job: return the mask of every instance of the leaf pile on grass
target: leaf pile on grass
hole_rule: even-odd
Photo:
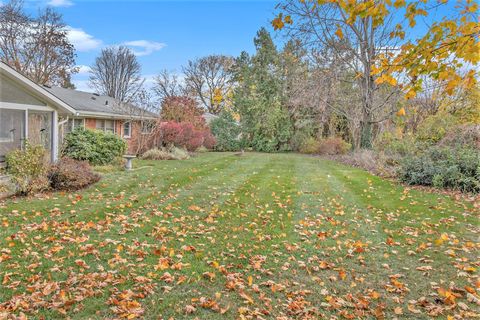
[[[1,209],[0,250],[0,318],[10,316],[51,319],[65,317],[81,319],[95,318],[156,319],[404,319],[431,318],[467,319],[478,317],[480,284],[478,274],[478,225],[479,211],[467,203],[442,196],[404,188],[357,170],[317,158],[291,154],[268,155],[248,153],[238,158],[229,153],[203,153],[188,161],[159,161],[133,172],[117,172],[106,175],[97,188],[74,194],[57,194],[53,199],[7,202]]]

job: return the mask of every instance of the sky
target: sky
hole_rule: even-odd
[[[77,56],[76,61],[80,71],[72,79],[78,90],[93,91],[88,85],[89,69],[103,48],[114,45],[127,45],[134,51],[142,67],[142,72],[148,86],[153,85],[153,77],[164,69],[180,74],[182,68],[189,60],[212,54],[221,54],[237,56],[244,50],[250,53],[254,52],[253,38],[260,27],[266,27],[280,44],[282,35],[273,31],[270,23],[275,16],[275,7],[279,0],[104,0],[24,0],[28,11],[33,15],[40,9],[48,5],[53,7],[62,14],[69,31],[69,38],[76,49]],[[451,1],[445,6],[441,6],[438,11],[430,14],[427,20],[408,33],[407,37],[414,35],[419,30],[424,34],[426,25],[448,14],[457,2]],[[398,19],[404,19],[401,14]]]
[[[122,0],[31,0],[28,4],[28,9],[33,14],[40,8],[46,5],[52,6],[62,14],[65,22],[69,28],[69,38],[76,48],[77,56],[76,61],[81,71],[72,79],[78,90],[91,91],[88,85],[88,69],[104,47],[123,44],[129,46],[135,53],[142,66],[142,72],[148,84],[152,82],[153,76],[164,69],[179,73],[188,60],[211,54],[223,54],[237,56],[244,50],[248,52],[254,52],[253,38],[260,27],[270,28],[270,22],[274,17],[276,1],[272,0],[150,0],[144,1]]]

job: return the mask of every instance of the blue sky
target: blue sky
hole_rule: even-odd
[[[80,73],[74,76],[74,82],[79,90],[92,91],[88,86],[88,66],[92,65],[102,48],[107,46],[125,44],[129,46],[135,51],[142,66],[142,71],[148,85],[152,83],[153,76],[164,69],[179,73],[188,60],[211,54],[222,54],[238,56],[242,50],[254,52],[253,38],[260,27],[266,27],[280,40],[280,35],[272,30],[269,23],[274,17],[277,0],[146,0],[142,1],[128,0],[26,0],[28,10],[33,13],[40,7],[48,5],[55,7],[62,14],[69,29],[70,40],[77,48],[77,64],[80,68]],[[431,22],[451,13],[456,1],[452,1],[436,10],[426,19]],[[419,25],[406,36],[411,36],[426,26],[419,20]]]
[[[62,13],[65,21],[71,28],[70,37],[77,50],[77,64],[81,66],[90,66],[103,47],[111,45],[128,44],[135,51],[142,66],[142,72],[148,81],[162,69],[180,72],[182,66],[190,59],[210,54],[224,54],[236,56],[243,50],[250,52],[254,50],[253,39],[259,28],[263,26],[270,28],[270,22],[273,18],[276,4],[275,0],[189,0],[177,1],[157,0],[144,1],[44,0],[30,3],[29,10],[33,11],[48,3]],[[88,91],[88,68],[82,67],[80,73],[73,78],[78,89]]]

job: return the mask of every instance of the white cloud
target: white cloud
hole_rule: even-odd
[[[134,40],[136,41],[132,41],[124,42],[123,45],[135,48],[140,48],[140,50],[135,50],[134,48],[134,54],[137,56],[144,56],[149,55],[156,51],[160,50],[166,46],[166,44],[162,43],[144,40]]]
[[[46,4],[55,7],[68,7],[73,5],[73,2],[69,0],[51,0]]]
[[[67,35],[69,40],[74,46],[78,51],[89,51],[97,48],[101,46],[102,42],[101,40],[95,38],[91,35],[79,28],[74,28],[69,26],[67,29]]]
[[[93,92],[89,85],[89,80],[87,80],[81,79],[83,80],[77,79],[73,79],[73,81],[72,81],[75,86],[76,90],[88,92]]]
[[[91,67],[90,66],[82,65],[78,65],[76,66],[78,69],[78,73],[76,74],[83,75],[88,75],[90,73],[91,69]]]

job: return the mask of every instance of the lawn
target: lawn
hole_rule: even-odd
[[[100,182],[86,190],[73,194],[57,193],[42,199],[16,199],[0,204],[0,282],[0,319],[10,313],[41,319],[65,318],[78,319],[130,318],[161,319],[315,319],[323,317],[374,319],[422,319],[438,316],[442,319],[478,317],[479,213],[471,204],[442,195],[409,189],[358,170],[318,158],[293,154],[258,154],[206,153],[185,161],[136,161],[132,172],[108,171]]]

